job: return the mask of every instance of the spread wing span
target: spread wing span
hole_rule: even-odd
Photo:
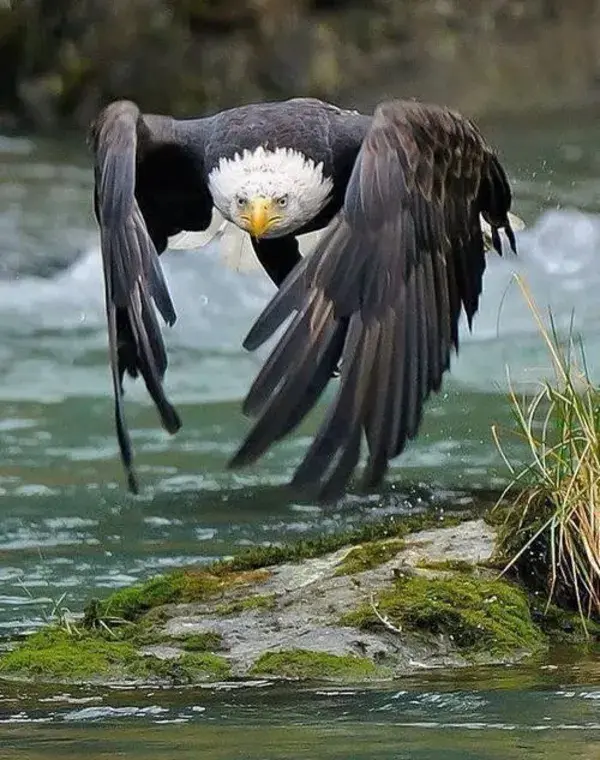
[[[508,213],[512,197],[504,169],[475,126],[468,120],[444,108],[405,101],[381,103],[359,151],[341,208],[312,253],[291,273],[252,327],[243,345],[252,351],[262,344],[293,314],[292,320],[256,378],[244,402],[244,412],[257,419],[229,466],[236,467],[256,461],[272,444],[290,432],[314,406],[339,362],[341,366],[340,384],[317,433],[291,483],[328,500],[342,494],[359,460],[363,433],[367,440],[368,456],[362,487],[372,488],[382,481],[390,459],[400,454],[419,428],[425,401],[432,391],[439,391],[443,374],[449,367],[452,349],[458,350],[460,313],[463,308],[470,327],[478,306],[485,266],[485,250],[480,214],[490,226],[493,246],[502,255],[499,229],[503,228],[512,249],[517,252]]]

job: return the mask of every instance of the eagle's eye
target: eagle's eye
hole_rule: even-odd
[[[287,206],[288,202],[288,195],[284,195],[278,198],[277,199],[277,203],[279,207],[284,208]]]
[[[248,199],[244,196],[236,196],[236,200],[238,207],[242,208],[246,206],[248,202]]]

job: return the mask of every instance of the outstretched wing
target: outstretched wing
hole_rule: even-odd
[[[320,498],[334,498],[343,492],[359,459],[363,430],[369,454],[362,485],[369,488],[382,481],[390,459],[400,454],[419,429],[424,403],[431,392],[439,389],[453,349],[459,350],[458,322],[463,307],[470,325],[477,310],[486,260],[480,215],[491,225],[493,246],[502,254],[498,229],[503,227],[514,251],[516,242],[507,216],[512,196],[503,168],[472,122],[446,109],[412,102],[387,102],[378,106],[370,129],[361,145],[346,192],[343,208],[329,226],[313,253],[294,270],[252,327],[244,345],[251,351],[266,341],[293,312],[297,312],[258,375],[245,400],[244,412],[258,418],[229,466],[240,466],[256,460],[269,446],[292,430],[315,404],[341,358],[340,385],[315,438],[291,481],[295,486],[317,490]]]
[[[195,230],[206,228],[210,222],[212,202],[203,178],[201,160],[196,141],[195,153],[178,142],[172,120],[166,117],[144,116],[133,102],[118,101],[105,108],[92,126],[91,139],[95,162],[94,208],[100,230],[109,342],[109,355],[114,389],[116,426],[121,456],[127,474],[129,489],[136,493],[138,489],[132,461],[132,448],[124,417],[122,383],[125,372],[134,377],[141,375],[158,410],[164,427],[171,433],[177,432],[181,424],[178,414],[165,395],[162,382],[167,366],[167,357],[155,307],[169,326],[175,322],[176,314],[159,261],[159,255],[165,248],[168,237],[186,229]]]

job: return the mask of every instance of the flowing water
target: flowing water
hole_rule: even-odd
[[[469,505],[474,489],[497,489],[508,475],[490,434],[492,422],[508,428],[506,366],[514,383],[532,383],[548,372],[548,359],[512,273],[523,274],[543,310],[550,304],[558,324],[567,329],[571,321],[583,336],[592,376],[600,375],[600,156],[593,117],[578,114],[577,118],[492,125],[485,131],[499,148],[515,184],[515,209],[529,225],[518,237],[520,256],[490,257],[480,312],[471,335],[464,328],[461,351],[441,394],[429,402],[420,437],[393,466],[385,489],[367,498],[352,493],[338,504],[318,508],[283,489],[318,423],[322,408],[251,470],[232,472],[224,468],[247,426],[238,404],[266,353],[251,355],[240,348],[244,334],[273,290],[263,275],[226,270],[211,251],[171,251],[163,260],[180,318],[167,335],[170,361],[166,388],[181,411],[185,426],[175,438],[163,432],[140,384],[127,385],[127,411],[144,492],[137,498],[126,493],[114,438],[99,253],[90,200],[91,178],[88,155],[77,145],[18,137],[0,138],[0,635],[34,630],[62,594],[68,607],[78,611],[87,598],[180,565],[228,555],[240,547],[340,529],[380,516],[449,503]],[[0,684],[0,757],[103,757],[115,754],[178,759],[202,754],[208,758],[533,758],[600,757],[599,664],[591,660],[460,675],[432,673],[397,683],[392,690],[289,689],[267,684],[213,691],[48,690]],[[506,438],[514,458],[524,453]]]

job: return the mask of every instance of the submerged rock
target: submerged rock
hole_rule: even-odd
[[[335,536],[293,547],[254,550],[205,568],[178,571],[117,592],[104,601],[90,603],[82,620],[41,631],[0,658],[0,675],[52,680],[117,682],[126,679],[183,683],[257,677],[326,679],[352,682],[396,677],[424,667],[459,666],[485,662],[512,662],[547,646],[547,637],[532,619],[526,594],[490,566],[494,550],[494,529],[481,519],[450,519],[440,528],[438,519],[420,518],[421,530],[413,518],[364,529],[346,537]]]

